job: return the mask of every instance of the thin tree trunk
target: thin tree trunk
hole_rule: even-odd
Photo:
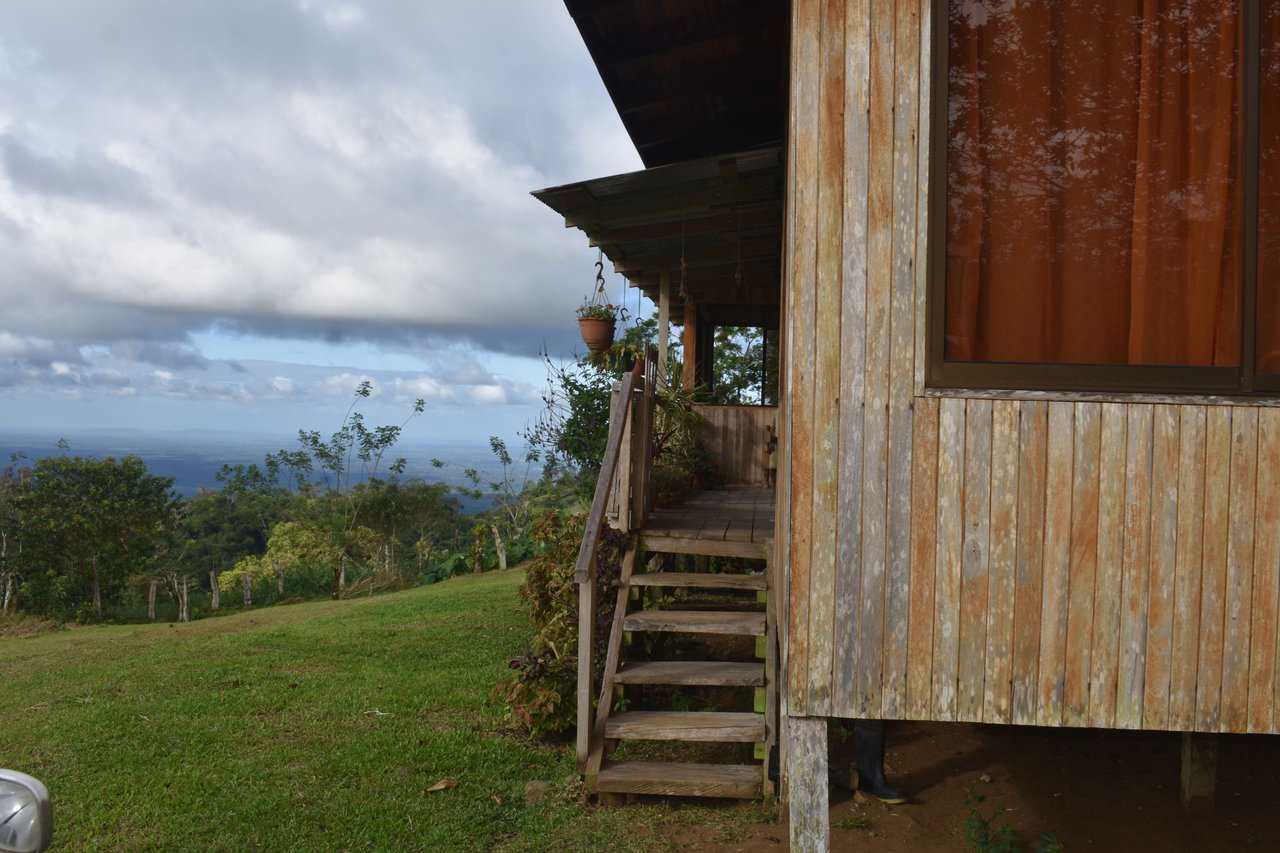
[[[100,619],[102,616],[102,607],[98,561],[96,554],[91,559],[92,570],[93,598],[93,604],[96,616]]]
[[[283,599],[285,592],[285,574],[282,568],[277,567],[275,572],[276,576],[278,598]]]
[[[217,575],[214,570],[210,570],[209,575],[211,587],[211,609],[215,611],[219,610],[220,604],[220,592],[217,579]]]
[[[505,546],[499,532],[498,526],[494,523],[491,527],[495,544],[499,565],[499,570],[504,572],[507,568],[507,562]]]
[[[157,590],[159,583],[159,578],[152,578],[150,584],[148,594],[148,619],[153,622],[156,617],[156,604]]]
[[[12,586],[13,572],[7,571],[2,575],[3,583],[0,587],[0,614],[8,612]],[[8,566],[8,536],[0,530],[0,564]]]
[[[246,608],[252,606],[252,580],[250,575],[247,571],[242,575],[243,595],[243,603]]]
[[[187,575],[182,576],[180,589],[178,622],[189,622],[189,584]]]

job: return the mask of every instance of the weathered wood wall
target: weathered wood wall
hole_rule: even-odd
[[[729,485],[765,486],[767,479],[767,427],[776,427],[777,408],[769,406],[728,406],[698,405],[694,409],[706,419],[700,434],[702,444],[716,463],[718,471]]]
[[[1212,731],[1280,732],[1280,627],[1280,408],[1140,398],[1107,401],[1062,395],[933,393],[924,388],[932,0],[795,0],[785,296],[785,401],[779,417],[790,455],[781,467],[779,538],[789,571],[788,704],[791,714]]]

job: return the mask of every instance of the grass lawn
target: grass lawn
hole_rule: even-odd
[[[765,808],[731,809],[652,804],[620,809],[584,810],[568,749],[529,743],[508,728],[490,694],[530,631],[515,598],[521,575],[514,571],[469,577],[377,598],[265,608],[183,625],[96,627],[0,640],[0,765],[30,773],[45,781],[54,796],[55,850],[646,850],[672,847],[664,826],[714,823],[725,842],[743,834],[747,820],[767,817]],[[551,783],[541,802],[526,802],[525,785],[532,780]],[[457,786],[429,791],[444,779]]]

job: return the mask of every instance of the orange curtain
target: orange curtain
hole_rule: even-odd
[[[1239,365],[1243,191],[1243,103],[1242,17],[1235,0],[950,0],[948,108],[946,354],[950,360],[1037,363]]]
[[[1257,297],[1257,349],[1256,370],[1266,373],[1280,373],[1280,2],[1269,0],[1262,5],[1262,39],[1260,111],[1260,141]]]

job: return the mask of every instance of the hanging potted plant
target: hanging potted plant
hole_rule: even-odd
[[[609,301],[605,292],[605,280],[603,274],[603,261],[599,259],[596,263],[596,285],[592,292],[576,310],[580,333],[585,344],[591,352],[601,352],[611,348],[614,339],[617,321],[619,317],[625,320],[626,313],[624,309],[615,306]]]
[[[608,303],[592,305],[587,302],[577,308],[579,329],[583,340],[589,350],[593,352],[601,352],[610,348],[615,336],[617,314],[613,305]]]

